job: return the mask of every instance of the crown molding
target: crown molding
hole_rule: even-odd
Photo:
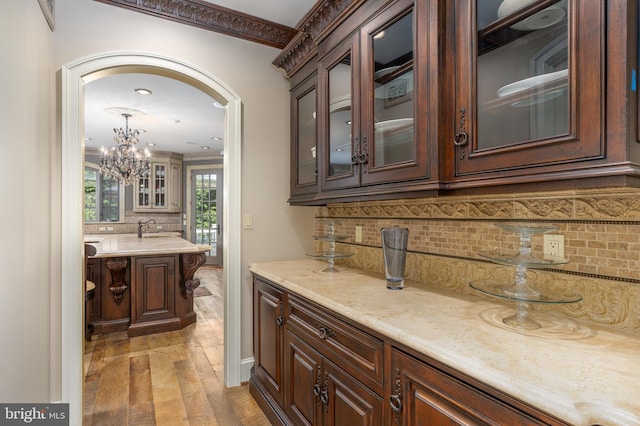
[[[94,0],[99,2],[132,10],[165,19],[220,33],[238,38],[255,42],[280,49],[285,48],[298,32],[296,29],[257,17],[239,12],[200,0]]]
[[[313,8],[305,15],[297,26],[298,34],[288,44],[277,58],[272,62],[276,67],[284,69],[288,76],[290,76],[300,69],[317,50],[317,46],[322,38],[356,9],[366,1],[364,0],[322,0],[316,2]]]

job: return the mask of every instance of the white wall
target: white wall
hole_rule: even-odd
[[[0,242],[0,402],[50,401],[50,364],[52,355],[59,350],[59,343],[50,338],[50,299],[59,293],[60,280],[56,278],[55,260],[60,256],[52,249],[52,220],[60,218],[51,213],[53,203],[50,192],[52,177],[52,156],[56,154],[52,145],[52,109],[51,34],[37,1],[4,1],[0,18],[0,54],[3,64],[0,68],[0,79],[3,83],[0,99],[0,127],[3,133],[0,160],[0,192],[2,196],[0,222],[3,226]]]
[[[311,208],[291,208],[286,202],[289,190],[289,85],[286,79],[271,63],[280,51],[273,48],[141,14],[121,8],[90,1],[57,0],[57,22],[54,38],[53,66],[55,70],[80,58],[113,51],[149,52],[186,62],[213,75],[237,93],[243,101],[242,194],[242,211],[254,214],[254,230],[243,231],[242,246],[243,291],[242,304],[242,358],[252,357],[251,282],[248,266],[251,262],[304,256],[305,247],[311,247],[313,227]]]
[[[242,236],[243,300],[242,357],[252,356],[250,277],[246,269],[251,262],[304,256],[305,247],[312,246],[312,208],[292,208],[287,205],[289,182],[289,136],[288,81],[270,64],[279,52],[275,49],[91,1],[56,0],[56,30],[51,34],[36,0],[7,2],[0,17],[0,33],[5,41],[0,48],[5,66],[0,69],[3,83],[0,121],[4,134],[0,159],[0,189],[3,199],[0,219],[4,225],[0,247],[0,307],[2,314],[0,341],[0,402],[54,401],[60,398],[60,307],[61,159],[59,101],[60,92],[52,93],[61,66],[85,57],[112,51],[148,52],[180,60],[208,72],[233,89],[243,100],[243,142],[242,211],[254,214],[254,229],[245,231]]]

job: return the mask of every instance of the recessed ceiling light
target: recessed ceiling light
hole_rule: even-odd
[[[215,141],[219,141],[223,139],[220,137],[211,137],[211,139]]]
[[[217,101],[215,101],[213,105],[215,106],[213,107],[220,108],[224,108],[224,105]]]
[[[195,145],[195,142],[190,141],[186,141],[185,143],[191,145]]]
[[[153,146],[157,145],[155,143],[147,142],[146,145],[149,146]]]
[[[146,133],[147,131],[148,130],[142,129],[135,129],[140,133]]]
[[[201,146],[201,149],[206,150],[210,149],[210,147],[208,146]]]
[[[347,126],[348,125],[351,125],[353,123],[351,122],[353,121],[350,120],[346,121]]]
[[[152,91],[148,89],[140,88],[136,89],[135,88],[135,92],[141,95],[151,95],[152,93]]]
[[[85,137],[84,140],[86,141],[90,141],[93,139],[90,137]]]

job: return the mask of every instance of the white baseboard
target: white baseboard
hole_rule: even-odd
[[[251,368],[253,367],[254,361],[254,357],[249,357],[251,358],[246,358],[241,360],[241,382],[248,382],[251,376]]]

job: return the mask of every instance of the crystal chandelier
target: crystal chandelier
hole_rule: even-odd
[[[117,143],[108,151],[102,148],[100,170],[103,175],[117,180],[125,186],[131,185],[139,178],[145,178],[149,176],[150,164],[150,152],[146,149],[142,152],[136,150],[135,146],[138,141],[139,131],[128,129],[128,120],[131,114],[121,114],[125,119],[125,128],[114,129],[114,141]]]

